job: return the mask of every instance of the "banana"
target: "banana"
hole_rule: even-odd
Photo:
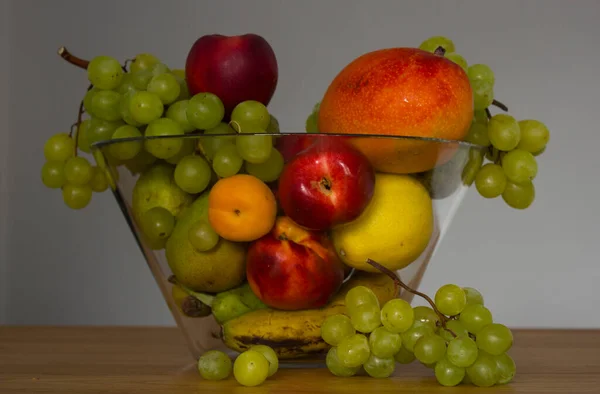
[[[321,339],[321,325],[328,316],[346,313],[345,300],[346,293],[353,287],[362,285],[370,288],[376,295],[381,305],[398,296],[398,290],[395,286],[393,280],[385,274],[362,272],[358,272],[346,282],[326,307],[319,309],[292,311],[265,309],[252,311],[223,324],[221,333],[222,339],[226,346],[233,350],[240,352],[248,349],[253,345],[263,344],[272,347],[280,359],[292,359],[322,352],[331,347]]]

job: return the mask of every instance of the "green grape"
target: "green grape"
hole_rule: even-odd
[[[269,125],[270,121],[270,115],[265,105],[260,102],[253,100],[248,100],[240,103],[234,108],[231,114],[231,120],[237,123],[241,126],[245,126],[249,124],[254,124],[262,129],[266,129]]]
[[[506,384],[510,382],[514,377],[516,373],[516,366],[514,361],[508,354],[504,353],[500,355],[492,357],[496,360],[497,374],[497,384]]]
[[[506,114],[496,114],[490,120],[488,126],[488,134],[492,145],[497,149],[501,151],[510,151],[516,148],[520,140],[520,129],[518,124],[514,117]]]
[[[471,186],[475,179],[483,163],[484,155],[482,151],[476,148],[471,148],[469,151],[469,158],[462,171],[462,175],[463,184],[467,186]]]
[[[447,53],[446,52],[445,57],[458,65],[459,65],[466,73],[468,69],[468,64],[465,58],[459,54],[454,52],[450,52],[452,53]]]
[[[403,346],[410,352],[414,352],[414,347],[416,343],[422,336],[429,335],[434,335],[434,330],[428,325],[416,325],[403,332],[401,336]]]
[[[179,152],[183,144],[183,138],[159,138],[157,139],[147,139],[145,142],[145,146],[146,150],[155,156],[160,159],[166,159],[175,155]],[[145,134],[146,137],[172,136],[183,135],[183,130],[178,123],[168,118],[161,118],[151,122],[146,129]]]
[[[99,193],[105,191],[108,187],[108,180],[104,170],[96,166],[92,167],[93,171],[92,179],[89,184],[93,191]]]
[[[415,359],[414,353],[410,351],[403,346],[402,346],[400,350],[394,355],[394,357],[397,362],[401,364],[408,364],[412,363]]]
[[[214,248],[218,243],[220,238],[219,236],[208,222],[204,220],[201,220],[191,225],[188,231],[188,239],[190,243],[197,251],[201,252],[205,252],[210,250]]]
[[[209,350],[200,357],[197,363],[197,368],[203,379],[210,380],[222,380],[228,378],[232,371],[232,361],[226,353],[216,350]]]
[[[169,68],[166,64],[159,62],[151,66],[150,71],[152,72],[153,76],[157,76],[163,74],[168,73],[170,74],[171,72]]]
[[[187,121],[187,111],[189,100],[182,100],[174,103],[168,108],[165,116],[179,123],[185,133],[193,132],[196,129]]]
[[[95,93],[92,99],[92,113],[99,118],[108,121],[116,121],[121,119],[120,106],[121,95],[115,91],[109,90],[105,90],[103,91],[99,91]]]
[[[81,209],[87,206],[91,200],[92,196],[92,188],[88,185],[74,185],[66,182],[62,189],[63,200],[68,207],[72,209],[77,210]]]
[[[143,172],[152,166],[157,160],[157,158],[148,152],[143,148],[137,156],[132,159],[125,162],[124,164],[126,168],[130,171],[132,175],[138,174]],[[166,159],[168,160],[172,158]]]
[[[171,72],[173,75],[179,79],[186,79],[186,76],[185,69],[175,69],[171,70]]]
[[[493,163],[487,163],[478,172],[475,179],[475,185],[479,194],[485,198],[494,198],[500,196],[505,190],[507,183],[507,178],[501,166]]]
[[[535,188],[532,182],[527,182],[518,184],[508,181],[502,197],[506,204],[513,208],[518,209],[525,209],[529,207],[533,202],[535,198]]]
[[[283,169],[284,165],[284,161],[283,157],[280,152],[276,149],[272,149],[269,158],[264,163],[256,164],[248,162],[245,163],[245,167],[248,174],[252,175],[258,178],[264,182],[270,182],[274,181],[278,179]]]
[[[454,334],[458,337],[464,336],[468,336],[468,331],[460,320],[450,320],[446,322],[445,327],[438,327],[438,333],[446,342],[450,342],[455,338],[453,334]]]
[[[479,353],[477,345],[469,336],[460,336],[455,338],[454,338],[448,343],[446,356],[451,363],[456,366],[465,368],[473,364],[476,360]]]
[[[514,183],[521,183],[533,180],[537,174],[538,168],[537,162],[534,156],[530,152],[520,149],[515,149],[505,154],[502,159],[502,167],[507,179]]]
[[[469,287],[462,287],[465,292],[467,299],[467,305],[474,304],[479,304],[484,305],[484,300],[482,295],[477,289]]]
[[[480,352],[476,360],[473,364],[466,368],[466,373],[473,384],[479,387],[490,387],[497,383],[498,376],[496,362],[493,357],[486,353]]]
[[[210,129],[216,127],[222,121],[225,112],[223,103],[217,96],[211,93],[200,93],[195,95],[189,100],[186,114],[189,123],[197,129],[204,130]]]
[[[546,147],[545,147],[539,151],[533,153],[534,156],[536,157],[544,153],[546,149]]]
[[[265,163],[271,155],[273,148],[272,136],[268,135],[257,135],[243,136],[239,135],[236,140],[236,145],[239,155],[246,161],[253,164],[258,164]]]
[[[495,82],[495,77],[493,72],[490,67],[484,64],[476,64],[469,66],[467,72],[468,76],[471,81],[480,80],[491,82],[492,86]]]
[[[356,331],[351,322],[351,320],[347,315],[338,314],[327,317],[321,325],[321,337],[326,343],[332,346],[336,346],[344,339],[356,334]]]
[[[425,335],[418,339],[414,346],[414,354],[416,359],[425,364],[430,364],[435,363],[444,358],[446,351],[446,343],[444,339],[438,335],[432,334],[434,335]]]
[[[395,361],[393,357],[381,358],[371,354],[363,366],[364,370],[370,376],[374,378],[386,378],[390,376],[394,373],[395,369]]]
[[[143,91],[134,93],[130,100],[129,110],[133,120],[142,124],[148,124],[158,119],[163,115],[164,107],[160,99],[156,94]]]
[[[44,156],[47,161],[53,161],[64,162],[73,156],[75,148],[73,139],[66,133],[58,133],[49,138],[44,145]]]
[[[135,56],[134,60],[130,66],[130,71],[133,73],[145,70],[149,70],[157,63],[159,63],[159,59],[154,56],[154,55],[146,53],[142,53]]]
[[[182,138],[182,146],[177,154],[164,160],[171,164],[178,164],[180,160],[187,156],[195,153],[196,141],[193,139]]]
[[[149,239],[151,242],[154,241],[166,240],[171,234],[175,225],[175,219],[171,212],[165,208],[158,206],[147,210],[142,216],[140,225],[143,232]]]
[[[378,327],[370,333],[369,340],[370,349],[372,354],[380,358],[391,358],[400,351],[402,342],[400,334],[391,332],[384,327]]]
[[[109,146],[109,153],[118,160],[129,160],[136,156],[142,148],[142,141],[129,141],[125,142],[115,142]],[[124,125],[115,130],[112,136],[113,141],[114,140],[125,138],[138,138],[143,136],[138,129],[130,125]]]
[[[455,52],[455,46],[452,40],[448,38],[441,36],[433,36],[423,41],[419,47],[421,49],[432,53],[440,46],[444,48],[446,52]]]
[[[183,70],[173,70],[173,72],[172,72],[176,79],[180,87],[180,92],[178,97],[175,101],[187,100],[190,98],[190,94],[188,86],[185,77],[185,71]]]
[[[196,194],[205,190],[211,179],[211,168],[205,159],[199,156],[190,155],[181,159],[177,165],[174,174],[175,183],[184,191],[191,194]]]
[[[455,366],[446,358],[445,358],[436,363],[434,370],[436,379],[442,386],[450,387],[458,385],[464,378],[466,373],[464,368]]]
[[[487,125],[489,121],[488,116],[484,108],[481,110],[476,110],[474,111],[474,115],[473,122],[475,123],[479,123],[485,125]]]
[[[121,118],[128,124],[133,126],[138,127],[142,126],[142,124],[134,120],[132,116],[130,111],[131,99],[138,90],[132,90],[122,95],[119,106],[119,110]]]
[[[86,113],[91,116],[95,116],[92,111],[92,104],[93,98],[96,92],[100,91],[100,90],[94,87],[93,87],[87,91],[84,97],[83,102],[84,108]]]
[[[491,105],[493,101],[494,97],[494,90],[493,83],[489,81],[483,80],[475,80],[471,82],[472,91],[474,100],[474,110],[483,110]]]
[[[179,97],[180,91],[180,86],[176,78],[171,74],[167,73],[163,73],[155,76],[151,79],[147,87],[147,91],[156,94],[161,100],[163,104],[168,105],[172,103]]]
[[[91,152],[91,145],[97,142],[110,140],[116,129],[125,124],[121,121],[113,122],[105,121],[101,119],[93,117],[89,121],[87,127],[80,127],[80,132],[81,134],[78,138],[78,148],[87,153]],[[88,119],[81,124],[86,123]]]
[[[351,311],[362,305],[376,305],[379,309],[379,302],[377,297],[373,291],[369,288],[365,286],[355,286],[346,293],[345,300],[345,304],[348,311]]]
[[[214,156],[212,164],[213,169],[218,176],[224,178],[232,176],[238,173],[242,167],[243,163],[243,160],[238,153],[236,146],[230,142],[221,146]]]
[[[142,70],[144,71],[139,71],[131,73],[131,82],[134,88],[138,91],[146,91],[151,80],[152,80],[153,76],[152,72],[149,70]]]
[[[337,347],[331,347],[327,353],[325,362],[328,369],[334,376],[343,377],[350,377],[355,375],[359,371],[361,366],[351,367],[345,367],[338,358],[337,351]]]
[[[60,188],[65,184],[66,180],[64,170],[64,162],[58,161],[48,161],[42,166],[41,177],[42,181],[45,186],[52,189]]]
[[[231,144],[235,144],[235,130],[225,123],[218,123],[220,124],[211,129],[205,130],[204,135],[218,135],[231,134],[231,136],[208,137],[200,138],[198,142],[199,148],[205,153],[206,157],[212,160],[216,152],[224,145]]]
[[[376,329],[377,327],[381,326],[381,312],[379,306],[375,304],[365,304],[349,310],[350,317],[353,327],[358,331],[364,333],[369,333]]]
[[[270,134],[276,134],[280,133],[280,131],[279,122],[275,116],[271,115],[270,116],[270,120],[269,124],[266,129],[266,132]],[[275,142],[275,139],[272,140]]]
[[[233,368],[234,377],[239,384],[250,387],[260,385],[267,379],[269,372],[269,363],[264,355],[260,352],[250,349],[240,354],[235,360]]]
[[[66,161],[64,167],[64,173],[66,181],[67,182],[73,185],[80,186],[87,184],[91,179],[93,174],[92,171],[92,167],[87,159],[80,157],[72,157]]]
[[[108,90],[116,89],[120,84],[122,80],[124,72],[117,60],[111,57],[105,56],[97,56],[90,61],[87,68],[88,79],[92,85],[99,89]]]
[[[273,376],[277,371],[279,367],[279,361],[277,355],[274,350],[270,347],[266,345],[253,345],[250,349],[261,353],[265,357],[269,364],[269,368],[268,377]]]
[[[477,335],[481,329],[490,324],[493,323],[492,313],[484,306],[480,304],[471,304],[466,306],[464,310],[461,313],[459,320],[470,333]]]
[[[489,139],[487,126],[485,124],[477,123],[472,123],[465,141],[471,142],[470,143],[487,147],[491,144]]]
[[[315,113],[311,113],[307,118],[305,124],[305,131],[308,133],[317,133],[319,132],[318,123],[318,117]]]
[[[131,73],[124,73],[123,78],[120,85],[119,86],[116,91],[120,94],[124,95],[130,92],[134,92],[137,91],[133,83]]]
[[[410,304],[404,300],[398,298],[388,301],[381,310],[381,321],[384,327],[390,331],[396,333],[401,333],[406,331],[413,325],[414,319],[414,311]]]
[[[339,360],[343,366],[350,368],[358,367],[366,362],[370,355],[370,350],[367,338],[364,334],[355,334],[342,340],[337,347],[337,355]]]
[[[414,316],[414,323],[412,324],[416,324],[419,322],[429,325],[433,329],[435,329],[439,321],[439,317],[433,309],[427,306],[417,306],[413,308]]]
[[[522,120],[518,122],[520,130],[521,138],[517,147],[518,148],[535,154],[545,148],[550,138],[550,134],[548,129],[545,124],[536,120]]]
[[[462,288],[453,284],[446,284],[438,289],[435,295],[435,305],[441,313],[450,316],[459,315],[466,305],[466,295]]]
[[[513,336],[511,331],[504,325],[496,323],[492,323],[484,327],[478,332],[476,341],[478,348],[492,355],[497,356],[509,350],[513,343]]]

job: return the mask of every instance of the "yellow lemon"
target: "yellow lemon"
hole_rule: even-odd
[[[333,230],[332,235],[333,242],[338,254],[346,264],[359,270],[377,272],[375,268],[367,263],[367,259],[371,259],[391,270],[397,270],[405,267],[417,259],[427,246],[432,235],[434,223],[432,201],[426,189],[420,182],[410,175],[382,174],[377,174],[373,198],[363,213],[354,221]]]

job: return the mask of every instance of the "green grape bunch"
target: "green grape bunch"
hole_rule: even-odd
[[[506,106],[495,99],[494,88],[496,80],[493,70],[487,64],[476,64],[468,65],[465,59],[456,53],[453,41],[446,37],[434,36],[422,42],[419,48],[433,53],[439,47],[446,49],[445,57],[461,66],[465,71],[471,84],[473,95],[474,118],[465,140],[471,143],[487,148],[487,153],[477,150],[472,151],[463,172],[463,183],[468,186],[474,183],[477,191],[483,198],[492,199],[501,196],[506,205],[515,209],[525,209],[531,206],[535,199],[534,179],[538,171],[537,157],[543,153],[550,139],[549,131],[545,124],[537,120],[527,119],[519,121],[509,114]],[[492,115],[491,108],[497,108],[505,112]]]
[[[445,284],[438,289],[433,299],[408,287],[396,274],[370,259],[371,265],[392,278],[398,286],[427,300],[431,306],[411,306],[406,300],[395,298],[381,305],[375,293],[366,286],[357,286],[349,290],[345,297],[346,313],[328,316],[321,325],[321,337],[330,347],[326,357],[326,366],[333,375],[339,377],[355,376],[362,368],[368,376],[375,378],[386,378],[394,374],[398,367],[417,361],[431,370],[436,381],[443,386],[471,385],[482,387],[507,384],[512,381],[516,373],[516,364],[508,353],[513,343],[512,331],[504,325],[495,322],[489,309],[485,306],[482,294],[472,287],[461,287],[455,284]]]

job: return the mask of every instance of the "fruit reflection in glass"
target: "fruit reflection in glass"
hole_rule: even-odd
[[[149,137],[128,137],[95,143],[92,148],[96,161],[105,174],[157,282],[196,359],[209,350],[217,349],[232,353],[245,351],[254,345],[266,344],[275,351],[282,364],[323,359],[331,346],[322,337],[321,326],[328,317],[345,313],[348,296],[355,306],[343,331],[361,327],[361,333],[374,331],[390,341],[411,326],[412,322],[398,320],[392,304],[388,304],[389,314],[378,312],[387,302],[395,298],[411,302],[413,294],[398,287],[390,277],[368,263],[369,259],[398,274],[406,285],[417,288],[441,238],[468,187],[465,183],[465,171],[474,158],[483,155],[482,148],[465,142],[406,137],[292,133],[241,133],[225,131],[236,127],[221,123],[219,133]],[[390,161],[403,162],[396,157],[414,146],[436,153],[442,162],[418,173],[378,171],[361,147],[381,145],[387,147],[377,156],[389,155]],[[136,146],[159,150],[179,145],[180,152],[163,158],[149,160],[143,149],[133,157],[114,165],[113,152],[126,152]],[[361,295],[361,287],[370,290]]]

